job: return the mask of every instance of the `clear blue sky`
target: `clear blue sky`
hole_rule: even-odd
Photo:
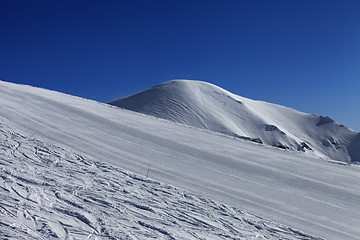
[[[28,84],[105,102],[143,90],[165,81],[179,78],[203,80],[215,84],[241,96],[280,104],[305,112],[329,116],[338,122],[360,131],[360,1],[290,0],[283,1],[271,0],[260,1],[202,0],[87,1],[7,1],[1,0],[0,7],[0,79],[11,82]]]

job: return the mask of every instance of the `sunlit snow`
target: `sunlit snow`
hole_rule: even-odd
[[[318,237],[329,239],[360,239],[360,210],[358,206],[360,195],[360,169],[355,165],[338,164],[313,157],[302,151],[290,151],[206,131],[88,100],[52,91],[21,85],[0,82],[0,191],[1,195],[0,235],[12,239],[47,239],[52,238],[91,239],[299,239]],[[150,161],[151,165],[148,179],[146,174]]]
[[[222,133],[239,138],[246,139],[263,144],[293,151],[302,151],[311,156],[326,158],[348,163],[353,162],[360,162],[360,134],[342,125],[335,123],[331,118],[312,114],[307,114],[285,107],[265,102],[252,100],[238,96],[216,86],[205,82],[188,80],[173,80],[136,94],[110,102],[110,104],[131,110],[189,125],[199,128]]]

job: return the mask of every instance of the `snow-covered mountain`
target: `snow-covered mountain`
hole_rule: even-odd
[[[313,239],[313,236],[328,239],[360,239],[360,174],[358,165],[336,164],[307,156],[301,152],[293,152],[245,141],[148,116],[109,105],[52,91],[0,81],[0,239]],[[149,178],[145,177],[150,162]]]
[[[110,102],[113,105],[134,111],[211,131],[217,132],[267,145],[295,151],[302,151],[312,156],[327,158],[347,163],[360,162],[360,133],[354,131],[343,125],[339,125],[330,118],[313,114],[307,114],[285,107],[261,101],[256,101],[238,96],[216,86],[202,81],[182,80],[173,80],[159,85],[139,93]]]

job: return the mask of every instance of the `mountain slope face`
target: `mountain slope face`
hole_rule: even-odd
[[[56,92],[22,85],[0,82],[0,236],[11,239],[61,239],[153,239],[219,239],[224,238],[239,239],[290,239],[295,238],[306,239],[316,236],[326,239],[360,239],[360,179],[359,166],[332,163],[297,153],[237,139],[207,131],[200,131],[189,126],[163,120],[101,103]],[[238,208],[254,214],[242,215]],[[151,161],[149,177],[145,176]],[[306,234],[296,233],[292,229],[296,229]],[[263,219],[273,219],[269,223]],[[223,210],[222,204],[228,208]]]
[[[205,82],[186,80],[173,80],[136,94],[110,102],[109,104],[134,111],[211,131],[249,140],[263,144],[290,150],[305,152],[309,155],[348,163],[360,161],[360,134],[342,125],[337,124],[331,118],[301,112],[275,104],[252,100],[238,96],[216,86]]]

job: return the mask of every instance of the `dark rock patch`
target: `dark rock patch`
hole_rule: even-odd
[[[259,138],[254,138],[252,139],[251,140],[251,141],[256,143],[263,144],[262,140]]]
[[[304,152],[306,148],[308,150],[313,150],[309,145],[304,142],[299,143],[301,144],[301,147]]]
[[[321,126],[327,124],[334,123],[334,119],[333,121],[330,117],[324,116],[320,116],[319,119],[318,124],[317,122],[316,126]]]
[[[266,124],[265,126],[264,124],[265,131],[269,131],[278,132],[284,135],[287,135],[282,131],[278,128],[278,127],[274,125],[270,125]]]
[[[275,146],[281,149],[289,149],[289,147],[281,143],[279,143]]]

